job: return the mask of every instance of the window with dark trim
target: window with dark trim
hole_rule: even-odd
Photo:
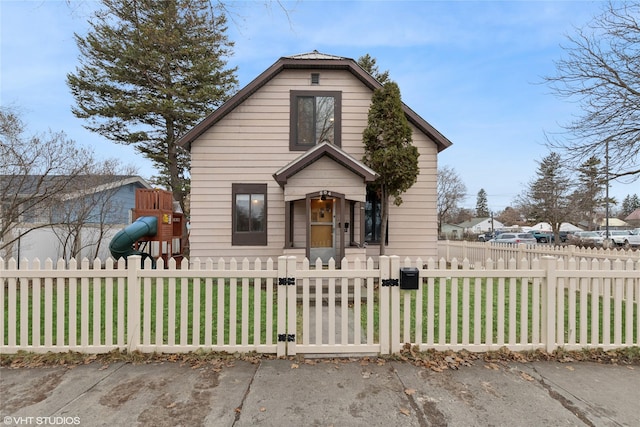
[[[320,143],[327,141],[341,147],[341,92],[337,91],[291,91],[290,98],[290,150],[304,151]]]
[[[267,245],[267,184],[232,184],[232,245],[247,245],[262,246]]]

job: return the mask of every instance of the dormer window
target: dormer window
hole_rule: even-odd
[[[328,142],[340,146],[341,142],[341,92],[331,91],[291,91],[291,112],[290,149],[302,151],[322,142]]]

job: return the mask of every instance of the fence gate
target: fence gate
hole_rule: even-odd
[[[399,326],[399,312],[390,307],[399,307],[398,270],[398,257],[381,257],[379,269],[374,267],[374,262],[370,258],[366,263],[358,260],[349,263],[343,260],[340,270],[336,270],[334,261],[330,260],[328,266],[318,259],[313,269],[306,259],[297,265],[295,256],[279,258],[278,283],[280,290],[278,294],[278,355],[294,355],[299,353],[323,355],[343,355],[388,354],[399,349],[400,338],[391,335],[399,335],[399,327],[391,328],[391,324]]]

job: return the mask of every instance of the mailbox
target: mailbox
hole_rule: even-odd
[[[414,267],[400,267],[400,289],[407,290],[415,290],[419,289],[419,270]]]

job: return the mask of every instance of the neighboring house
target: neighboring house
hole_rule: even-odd
[[[379,200],[370,185],[378,175],[361,161],[365,152],[361,134],[366,127],[373,91],[382,86],[352,59],[315,52],[281,58],[224,104],[181,138],[179,143],[191,152],[190,258],[264,258],[290,254],[314,260],[319,257],[326,263],[331,256],[339,263],[343,256],[363,258],[379,254],[380,223]],[[436,185],[437,153],[452,145],[450,141],[407,106],[402,105],[413,132],[413,144],[418,148],[420,173],[415,184],[403,196],[404,204],[390,208],[387,251],[389,255],[432,257],[437,255]]]
[[[443,223],[441,229],[441,234],[440,238],[444,239],[453,240],[461,240],[464,236],[464,228],[458,225]]]
[[[461,227],[464,231],[464,233],[468,233],[477,234],[484,233],[499,229],[504,228],[504,224],[503,224],[495,219],[489,217],[485,218],[474,218],[468,221],[458,224],[458,227]]]
[[[69,258],[71,254],[93,259],[96,254],[103,259],[109,256],[108,246],[110,237],[121,228],[131,222],[131,211],[135,206],[135,190],[139,188],[151,188],[150,184],[138,176],[118,175],[82,175],[71,178],[62,176],[15,176],[1,175],[0,181],[10,187],[3,190],[3,209],[19,211],[19,215],[0,241],[0,247],[5,246],[3,242],[13,242],[0,251],[0,256],[31,259],[38,257],[43,262],[47,257],[55,260],[59,258]],[[39,198],[36,194],[45,194],[53,188],[56,190],[46,197]],[[3,218],[7,218],[10,214],[3,211]],[[60,186],[59,182],[65,182],[64,186]]]
[[[631,228],[631,225],[624,221],[620,219],[614,217],[608,219],[608,225],[609,229],[626,229]],[[607,226],[606,218],[603,218],[598,221],[597,226],[597,230],[605,230]]]
[[[638,208],[626,217],[625,216],[624,221],[632,226],[636,227],[640,227],[640,208]]]
[[[527,231],[536,230],[550,232],[552,232],[553,228],[550,223],[546,222],[541,222],[529,227],[523,227],[523,231],[525,228]],[[559,228],[559,231],[583,231],[583,229],[572,224],[567,222],[562,222]]]

